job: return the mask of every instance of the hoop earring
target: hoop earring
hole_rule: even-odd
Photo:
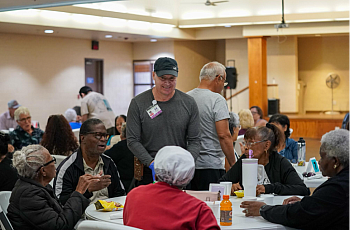
[[[334,165],[334,169],[338,168],[337,167],[337,165]]]

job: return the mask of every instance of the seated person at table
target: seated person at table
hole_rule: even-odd
[[[12,100],[8,102],[8,111],[5,112],[0,115],[0,130],[6,130],[13,129],[17,127],[17,123],[15,119],[14,118],[14,113],[16,110],[16,109],[20,107],[20,106],[16,100]]]
[[[243,109],[238,112],[241,128],[239,131],[238,135],[244,135],[247,130],[252,127],[254,127],[254,120],[251,111],[248,109]]]
[[[269,206],[262,202],[250,202],[248,201],[242,202],[241,207],[247,209],[246,216],[258,216],[260,215],[268,221],[300,229],[349,229],[349,131],[345,130],[335,130],[323,135],[321,141],[319,167],[323,176],[331,177],[316,189],[311,196],[307,196],[301,199],[295,196],[284,200],[283,205]]]
[[[158,229],[162,230],[187,229],[220,229],[212,211],[204,202],[182,191],[183,188],[190,182],[194,175],[195,167],[195,162],[190,152],[178,146],[165,146],[159,150],[155,157],[154,164],[155,173],[158,183],[140,186],[130,191],[126,199],[123,216],[124,224],[130,226],[148,230],[153,230]]]
[[[257,106],[252,106],[250,109],[253,116],[254,122],[254,127],[256,127],[265,126],[267,122],[267,121],[263,119],[263,112],[261,108]]]
[[[16,170],[12,167],[12,161],[9,156],[8,149],[9,135],[4,133],[0,132],[0,191],[12,191],[13,188],[17,180],[18,179]]]
[[[237,141],[238,134],[240,130],[240,122],[239,117],[236,113],[230,112],[229,113],[230,116],[229,121],[229,130],[231,135],[231,139],[233,143],[236,141]],[[234,150],[236,161],[240,158],[239,157],[235,149]],[[225,162],[225,170],[226,168],[228,172],[228,170],[226,166],[227,165]]]
[[[85,197],[90,199],[92,203],[98,200],[113,197],[125,195],[124,188],[119,178],[119,174],[116,166],[109,156],[103,155],[109,135],[102,121],[96,118],[92,118],[85,121],[81,126],[79,135],[80,148],[61,162],[57,170],[57,175],[54,181],[54,188],[56,196],[58,197],[62,204],[65,204],[67,200],[75,190],[79,180],[79,177],[85,174],[89,174],[95,176],[101,176],[100,181],[91,183],[84,194]]]
[[[287,116],[285,115],[279,114],[275,114],[277,115],[272,115],[270,119],[269,118],[269,122],[277,127],[283,132],[284,132],[285,138],[285,142],[283,146],[279,149],[278,148],[278,153],[288,159],[292,163],[297,163],[298,157],[298,143],[294,140],[290,138],[289,139],[290,133],[290,122]]]
[[[14,229],[14,230],[51,229],[60,229],[64,230],[73,229],[89,204],[89,200],[83,196],[89,184],[95,181],[98,181],[100,177],[96,176],[86,175],[81,176],[75,190],[67,200],[66,204],[63,208],[56,198],[49,182],[54,178],[56,173],[55,168],[55,160],[45,148],[39,145],[30,145],[14,153],[13,164],[17,170],[19,175],[19,179],[16,183],[11,195],[7,215]]]
[[[249,128],[244,136],[245,142],[239,144],[241,144],[242,153],[244,153],[234,166],[219,180],[222,181],[230,181],[233,183],[232,188],[232,192],[238,190],[243,189],[242,182],[242,159],[247,158],[248,153],[248,149],[253,150],[253,158],[258,158],[258,164],[264,166],[264,171],[258,174],[257,195],[264,193],[274,193],[280,195],[309,195],[310,192],[298,175],[294,168],[288,160],[277,153],[275,149],[284,142],[284,135],[277,127],[271,124],[266,124],[266,127]]]
[[[44,133],[43,138],[40,144],[48,150],[51,154],[56,155],[61,155],[68,156],[74,152],[79,146],[76,138],[74,134],[67,121],[63,115],[51,115],[48,119],[47,125]]]
[[[105,152],[106,155],[112,158],[112,159],[117,166],[120,177],[121,180],[127,193],[129,192],[129,188],[134,177],[134,156],[127,146],[126,133],[126,123],[123,123],[123,124],[120,131],[121,131],[120,137],[121,141],[116,144],[110,149],[106,151]]]
[[[25,107],[21,106],[15,111],[14,115],[16,122],[17,120],[18,125],[14,131],[10,133],[11,146],[10,148],[13,146],[15,150],[18,150],[25,146],[27,146],[33,144],[39,144],[41,141],[42,137],[44,133],[41,129],[37,128],[34,128],[31,123],[31,116],[29,110]]]
[[[79,122],[77,122],[77,114],[75,110],[73,109],[67,109],[65,112],[65,117],[69,123],[69,124],[72,130],[73,129],[79,129],[81,127],[81,123]]]

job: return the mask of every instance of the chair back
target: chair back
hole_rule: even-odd
[[[74,134],[77,139],[78,143],[79,141],[79,136],[80,128],[76,129],[74,129],[72,130]]]
[[[7,213],[7,209],[9,205],[9,200],[12,192],[10,191],[1,191],[0,194],[0,206],[5,214]]]
[[[78,225],[76,229],[79,230],[97,230],[95,229],[104,230],[141,230],[138,228],[136,228],[119,224],[112,223],[100,221],[88,220],[84,220]]]
[[[235,141],[235,146],[234,148],[238,156],[240,157],[242,153],[241,152],[240,144],[238,144],[244,141],[244,135],[240,135],[236,138],[238,139]]]
[[[350,120],[350,113],[349,113],[345,114],[345,116],[342,125],[341,123],[341,128],[344,129],[346,129],[346,125]]]
[[[0,221],[1,229],[8,230],[13,230],[13,228],[10,222],[5,213],[1,207],[0,205]]]

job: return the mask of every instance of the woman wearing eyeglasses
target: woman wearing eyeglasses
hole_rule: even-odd
[[[310,194],[309,190],[302,181],[293,167],[288,160],[277,153],[276,150],[280,145],[284,143],[284,135],[277,127],[271,124],[266,124],[266,127],[251,128],[247,130],[244,137],[245,141],[241,145],[242,153],[244,153],[236,163],[219,181],[230,181],[233,183],[232,188],[232,192],[238,190],[243,189],[242,182],[242,159],[247,157],[249,149],[253,150],[253,158],[258,158],[258,164],[264,166],[263,171],[258,174],[258,184],[256,189],[257,195],[265,193],[274,193],[280,195],[301,195],[305,196]]]
[[[19,179],[16,183],[11,195],[7,215],[12,225],[15,230],[38,229],[73,229],[76,224],[81,217],[90,202],[89,199],[85,198],[83,195],[91,182],[99,181],[99,177],[88,175],[80,176],[76,189],[69,198],[64,207],[59,203],[49,182],[56,176],[55,160],[45,148],[39,145],[30,145],[14,153],[13,160],[13,165],[17,170],[19,175]]]

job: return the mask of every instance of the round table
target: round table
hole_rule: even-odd
[[[244,210],[239,207],[243,199],[232,196],[231,195],[230,200],[232,202],[233,214],[233,222],[232,226],[220,226],[222,230],[223,229],[241,230],[246,229],[271,229],[278,230],[293,229],[295,228],[290,228],[282,225],[269,222],[264,219],[260,216],[256,217],[247,217],[241,212]],[[110,212],[97,211],[94,204],[90,204],[85,212],[87,219],[89,219],[108,222],[118,224],[123,224],[123,210]],[[282,204],[283,200],[291,196],[274,196],[274,205]],[[107,201],[115,201],[120,203],[125,204],[126,195],[121,197],[118,197],[107,199]],[[120,218],[111,220],[110,216],[115,214]],[[220,225],[219,220],[217,219],[219,225]]]

